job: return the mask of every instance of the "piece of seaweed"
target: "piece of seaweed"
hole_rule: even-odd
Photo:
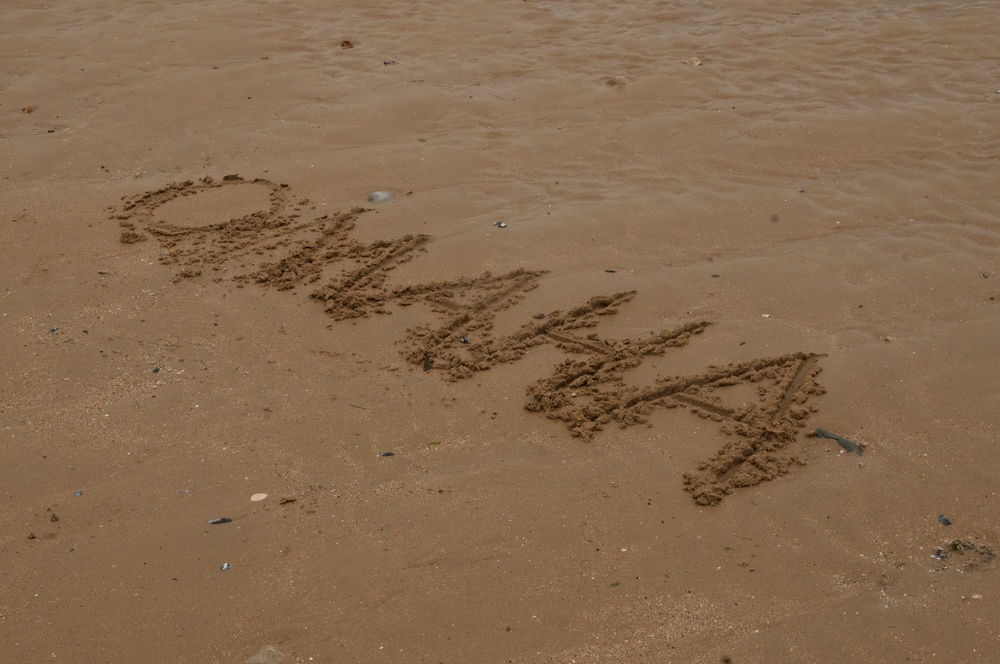
[[[836,440],[841,447],[848,452],[853,452],[860,456],[863,452],[862,447],[856,443],[844,437],[837,434],[821,428],[815,429],[815,435],[818,437]]]

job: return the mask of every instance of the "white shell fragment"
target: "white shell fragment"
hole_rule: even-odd
[[[257,502],[265,500],[269,495],[265,493],[255,493],[250,497],[250,501]]]
[[[393,202],[393,196],[391,192],[385,191],[374,191],[368,195],[368,201],[375,203],[389,203]]]

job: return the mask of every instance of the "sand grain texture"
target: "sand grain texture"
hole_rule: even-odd
[[[833,662],[991,662],[1000,645],[997,504],[1000,344],[1000,76],[1000,8],[989,2],[467,2],[463,3],[10,2],[0,23],[0,271],[3,284],[0,332],[0,651],[5,662],[241,662],[280,651],[284,662]],[[860,457],[809,433],[820,426],[866,446]],[[393,203],[369,203],[373,191],[391,191]]]

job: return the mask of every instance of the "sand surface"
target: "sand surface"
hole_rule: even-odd
[[[11,0],[0,11],[0,657],[5,662],[247,662],[401,662],[994,662],[1000,642],[998,443],[1000,439],[1000,5],[992,1],[554,1],[380,2]],[[808,434],[820,427],[865,446],[861,456]],[[369,203],[372,191],[391,191],[394,203]]]

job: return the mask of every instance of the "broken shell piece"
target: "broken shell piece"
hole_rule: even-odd
[[[368,201],[375,203],[389,203],[393,202],[393,195],[387,191],[374,191],[368,195]]]
[[[256,493],[251,496],[250,501],[257,502],[265,500],[269,495],[265,493]]]
[[[702,61],[697,57],[692,57],[692,58],[684,60],[683,63],[689,65],[694,66],[698,66],[702,64]]]
[[[501,221],[498,220],[493,222],[493,225],[498,228],[506,228],[507,224]]]

